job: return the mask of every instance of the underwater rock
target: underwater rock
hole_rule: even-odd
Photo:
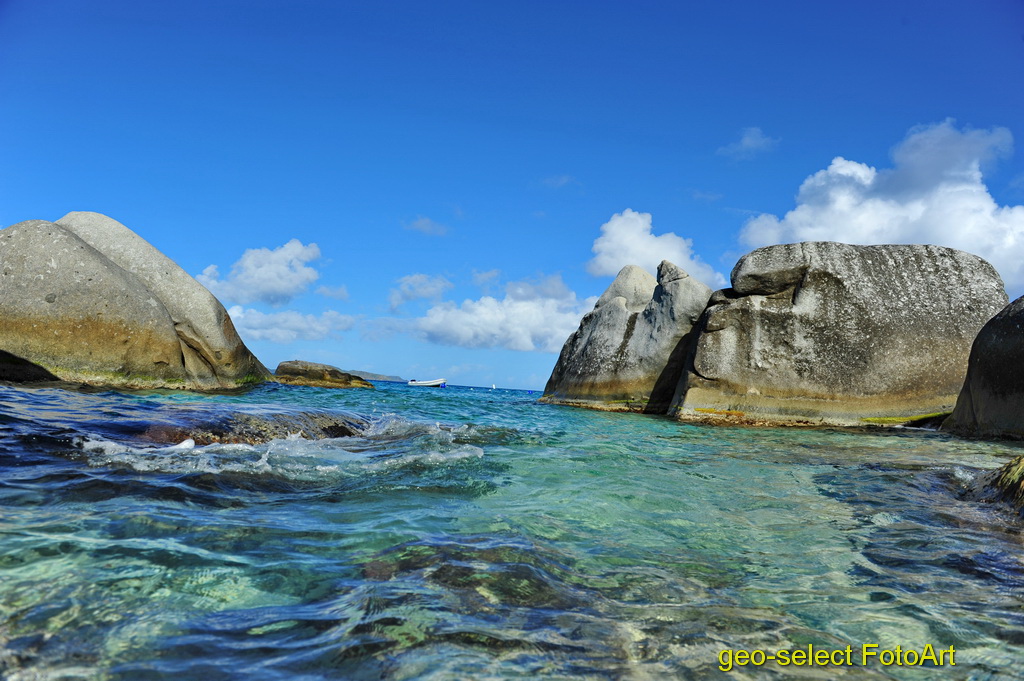
[[[664,261],[659,265],[657,280],[640,267],[626,265],[596,303],[595,308],[583,318],[578,329],[566,341],[541,398],[545,402],[609,410],[665,413],[681,374],[692,327],[701,314],[711,293],[710,289],[670,262]]]
[[[1024,456],[1016,458],[997,470],[990,483],[991,488],[998,494],[1001,499],[1010,503],[1019,511],[1024,511]]]
[[[829,242],[807,242],[759,248],[741,259],[731,274],[732,288],[714,292],[699,323],[693,352],[671,408],[675,417],[698,420],[722,414],[740,422],[799,422],[853,425],[869,417],[914,417],[951,409],[966,373],[969,350],[977,331],[1007,302],[1003,283],[991,264],[976,256],[949,248],[920,245],[859,246]]]
[[[970,484],[966,492],[966,498],[974,501],[991,503],[996,502],[1006,502],[1016,509],[1020,513],[1024,514],[1024,456],[1018,456],[999,468],[982,473]]]
[[[200,390],[233,388],[265,380],[270,374],[243,344],[223,306],[206,289],[165,256],[122,224],[97,213],[70,213],[56,223],[39,220],[26,221],[0,230],[0,350],[23,362],[7,362],[7,380],[38,380],[39,368],[64,381],[123,388],[179,388]],[[29,373],[19,372],[18,366],[34,367]]]
[[[333,388],[375,388],[371,383],[355,375],[343,372],[336,367],[330,365],[299,360],[292,360],[280,363],[275,371],[275,380],[280,383],[303,386]]]
[[[141,434],[142,438],[153,442],[173,444],[192,439],[197,445],[220,444],[259,444],[295,436],[312,440],[354,436],[364,431],[369,426],[366,421],[354,415],[335,412],[302,411],[298,412],[260,414],[244,412],[207,417],[201,415],[181,416],[179,421],[172,423],[156,423],[151,425]]]
[[[1001,438],[1024,439],[1024,296],[1009,304],[984,325],[972,344],[966,377],[952,414],[943,425],[944,429],[963,435]]]

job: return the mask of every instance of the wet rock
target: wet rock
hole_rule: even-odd
[[[701,314],[711,293],[710,289],[670,262],[664,260],[659,266],[657,280],[640,267],[626,266],[581,322],[579,329],[567,340],[546,387],[541,401],[610,410],[666,413],[682,371],[692,327]]]
[[[0,232],[0,350],[30,365],[34,365],[64,381],[123,388],[180,388],[204,390],[234,388],[265,380],[270,374],[241,342],[224,307],[206,289],[165,256],[122,224],[98,213],[70,213],[56,223],[34,220],[18,223]],[[14,374],[9,380],[37,380],[35,368],[31,376]]]
[[[313,387],[334,388],[375,388],[371,383],[355,375],[343,372],[339,369],[330,365],[298,360],[292,360],[280,363],[275,371],[275,380],[280,383]]]
[[[243,412],[228,415],[206,416],[201,414],[179,415],[174,423],[160,423],[149,426],[142,435],[144,439],[158,443],[175,444],[191,438],[198,445],[238,443],[257,444],[296,436],[312,440],[356,436],[368,426],[366,421],[353,415],[334,412],[304,412],[256,414]]]
[[[997,469],[980,473],[966,488],[964,495],[967,500],[987,503],[1006,502],[1024,516],[1024,456],[1018,456]]]
[[[986,324],[977,335],[971,350],[967,374],[951,417],[943,424],[943,428],[962,435],[1001,438],[1024,439],[1024,296],[1009,304]]]
[[[949,248],[905,245],[859,246],[827,242],[808,242],[759,248],[741,259],[732,272],[732,288],[714,293],[702,318],[692,356],[674,401],[672,412],[681,418],[701,420],[710,416],[733,415],[738,421],[855,424],[868,417],[914,417],[951,409],[967,369],[967,359],[975,334],[1007,301],[1002,282],[993,267],[979,257]]]

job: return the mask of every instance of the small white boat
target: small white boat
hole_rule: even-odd
[[[428,387],[439,387],[443,388],[446,387],[446,379],[442,378],[437,379],[420,381],[416,380],[409,380],[407,385],[411,386]]]

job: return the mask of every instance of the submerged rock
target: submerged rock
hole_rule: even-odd
[[[54,223],[40,220],[23,221],[0,232],[0,349],[15,359],[4,363],[7,380],[23,381],[38,380],[42,371],[62,380],[111,387],[211,389],[233,388],[265,380],[270,374],[243,344],[224,308],[210,292],[159,251],[123,225],[101,214],[74,212]]]
[[[152,442],[172,444],[190,439],[199,445],[218,444],[259,444],[295,436],[312,440],[354,436],[364,431],[368,426],[368,422],[358,416],[336,412],[297,411],[281,413],[251,413],[241,412],[227,415],[207,416],[201,414],[177,416],[179,420],[173,423],[155,423],[146,428],[141,437]]]
[[[542,400],[546,402],[613,410],[666,413],[682,371],[692,326],[699,317],[711,293],[710,289],[670,262],[664,261],[659,265],[657,280],[640,267],[625,266],[597,302],[594,309],[583,318],[577,331],[567,340],[546,386]]]
[[[986,324],[978,334],[971,349],[966,378],[951,416],[942,427],[962,435],[1003,438],[1024,439],[1024,296],[1009,304]]]
[[[980,474],[968,489],[967,497],[971,500],[985,502],[1007,502],[1020,513],[1024,513],[1024,456],[1019,456],[997,469]]]
[[[280,363],[275,371],[275,380],[280,383],[313,387],[336,388],[375,388],[371,383],[355,375],[343,372],[339,369],[330,365],[298,360],[292,360]]]
[[[714,293],[701,320],[692,356],[674,401],[672,413],[682,418],[702,419],[719,414],[753,422],[798,421],[854,425],[866,417],[909,417],[950,410],[965,376],[971,343],[978,330],[1007,302],[1001,279],[992,266],[975,255],[944,247],[903,245],[859,246],[827,242],[809,242],[759,248],[741,259],[732,272],[732,288]]]

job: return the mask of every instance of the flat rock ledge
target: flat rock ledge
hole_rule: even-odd
[[[279,383],[302,386],[340,389],[345,388],[375,388],[372,384],[357,376],[342,371],[336,367],[330,365],[299,360],[280,362],[274,374],[274,380]]]

